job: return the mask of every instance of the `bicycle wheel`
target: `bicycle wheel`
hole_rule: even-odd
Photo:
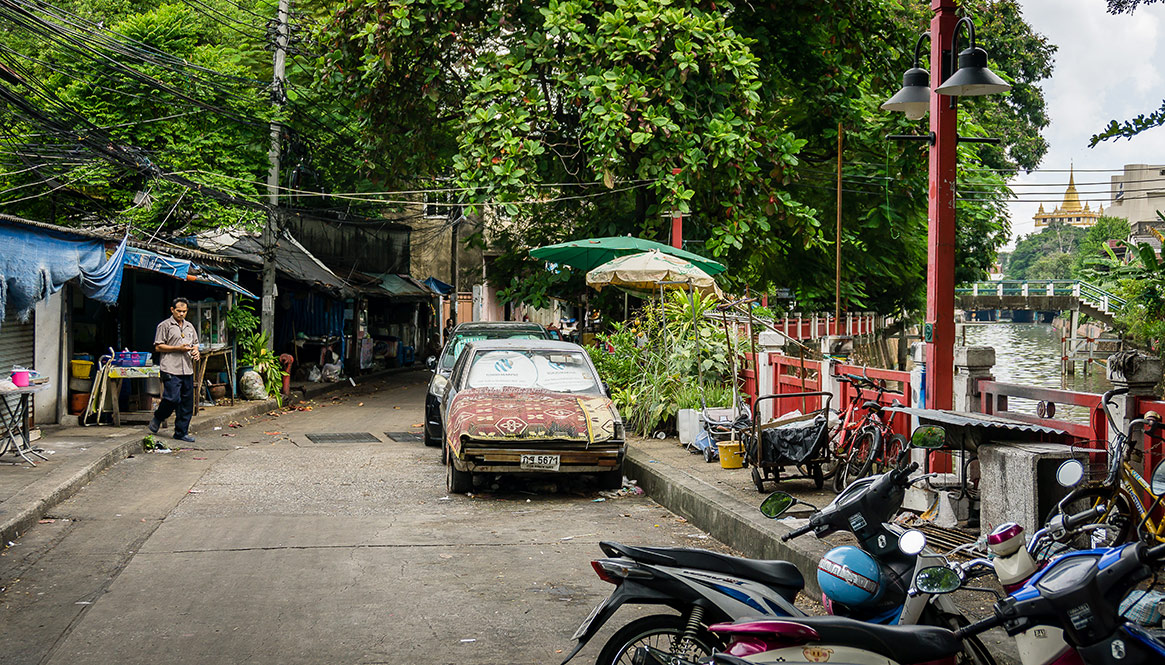
[[[873,429],[862,429],[857,432],[850,448],[849,454],[844,464],[839,465],[834,482],[835,491],[840,492],[853,482],[869,474],[880,447],[880,438],[877,431]]]
[[[897,467],[900,455],[908,446],[908,439],[904,436],[900,434],[893,434],[885,440],[885,444],[880,452],[879,459],[879,467],[882,473]]]
[[[1124,493],[1101,487],[1081,489],[1072,493],[1070,500],[1062,505],[1066,514],[1076,514],[1102,504],[1108,507],[1104,515],[1096,523],[1098,528],[1083,532],[1074,536],[1067,544],[1076,549],[1088,549],[1110,547],[1126,542],[1134,522],[1135,513],[1130,501]],[[1056,506],[1048,514],[1045,524],[1060,511],[1060,506]]]

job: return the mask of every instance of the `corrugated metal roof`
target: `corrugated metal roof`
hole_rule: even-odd
[[[1063,435],[1068,435],[1067,431],[1054,427],[1034,424],[993,415],[977,413],[964,413],[952,411],[890,406],[884,408],[885,411],[905,413],[914,416],[933,422],[955,426],[976,427],[1018,432]]]

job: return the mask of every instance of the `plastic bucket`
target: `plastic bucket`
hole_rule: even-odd
[[[90,361],[74,359],[70,361],[71,373],[73,378],[85,380],[91,378],[94,363]]]
[[[69,414],[78,415],[84,411],[88,404],[90,397],[90,393],[73,393],[70,397],[70,403]]]
[[[26,370],[19,370],[11,372],[11,380],[14,385],[18,387],[29,387],[30,372]]]
[[[744,463],[743,447],[740,442],[721,442],[717,444],[718,448],[721,467],[727,469],[735,469],[742,468]]]

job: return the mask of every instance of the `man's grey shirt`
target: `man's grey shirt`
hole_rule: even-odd
[[[198,345],[198,332],[191,322],[187,320],[180,324],[171,316],[163,321],[156,327],[155,344],[162,344],[170,346],[183,346],[189,344]],[[175,375],[193,375],[193,361],[188,351],[178,351],[176,352],[160,352],[160,360],[159,367],[162,372]]]

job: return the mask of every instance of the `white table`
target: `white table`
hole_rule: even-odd
[[[35,466],[36,462],[29,455],[33,455],[47,461],[41,449],[32,447],[28,428],[30,395],[49,389],[49,382],[25,387],[5,390],[0,388],[0,427],[6,431],[0,439],[0,458],[7,456],[19,456],[23,461]],[[10,396],[19,396],[18,404],[14,407],[4,398]],[[15,460],[0,460],[5,463],[18,464],[23,462]]]

